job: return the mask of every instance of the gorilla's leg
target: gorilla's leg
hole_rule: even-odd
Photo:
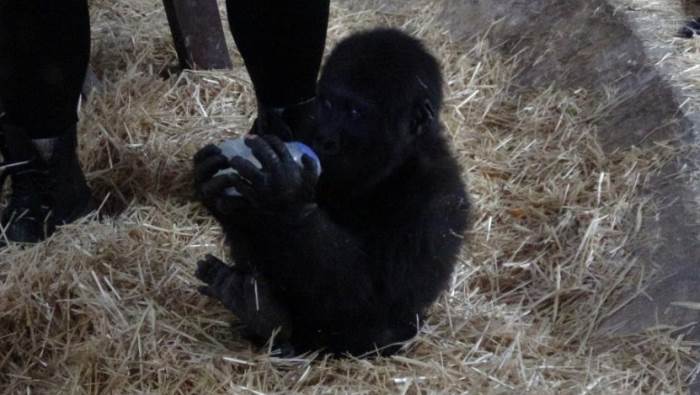
[[[201,293],[222,302],[224,306],[235,314],[245,326],[244,335],[258,345],[264,344],[276,332],[275,345],[284,345],[290,337],[292,330],[288,311],[274,296],[265,279],[246,271],[241,271],[227,265],[217,258],[208,254],[203,260],[199,261],[196,273],[197,278],[207,284],[199,288]]]
[[[0,148],[7,171],[12,180],[12,194],[0,220],[0,245],[4,240],[26,242],[39,241],[52,232],[55,226],[72,221],[89,210],[90,194],[76,155],[76,138],[77,104],[88,61],[90,45],[89,16],[86,0],[0,0],[0,100],[6,113],[0,120]],[[4,178],[0,176],[0,188]]]
[[[316,82],[322,59],[328,22],[329,0],[274,1],[270,0],[227,0],[228,14],[231,30],[236,43],[243,57],[254,86],[258,102],[257,132],[273,132],[285,140],[300,139],[306,130],[314,127],[312,116],[314,107],[312,99],[315,95]],[[275,127],[268,118],[280,115],[292,130],[293,137],[284,132],[274,131]]]

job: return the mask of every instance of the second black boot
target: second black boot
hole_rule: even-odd
[[[271,107],[258,102],[258,116],[254,123],[250,133],[259,135],[266,134],[273,134],[285,141],[295,141],[310,142],[317,128],[316,117],[317,110],[315,97],[286,107]]]
[[[75,125],[68,129],[60,137],[31,140],[23,129],[11,125],[0,125],[0,152],[3,158],[0,168],[5,170],[0,177],[0,189],[8,177],[11,181],[11,192],[7,205],[0,216],[0,245],[9,242],[33,243],[43,240],[53,233],[58,226],[72,222],[93,210],[94,203],[76,154],[77,142]]]

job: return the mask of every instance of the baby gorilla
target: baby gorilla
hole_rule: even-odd
[[[442,78],[437,62],[418,41],[397,30],[381,29],[355,34],[338,44],[327,60],[318,85],[318,129],[305,141],[319,156],[323,171],[318,178],[314,162],[303,156],[301,166],[292,159],[273,129],[261,137],[248,138],[247,143],[262,166],[261,170],[239,156],[228,161],[215,146],[206,146],[195,157],[196,190],[201,200],[222,225],[236,265],[231,267],[211,256],[198,263],[197,277],[207,284],[200,291],[223,302],[243,323],[248,337],[261,344],[276,331],[275,342],[296,353],[319,349],[335,354],[389,353],[416,334],[426,311],[449,281],[468,221],[469,201],[457,162],[451,155],[437,118],[442,102]],[[213,176],[217,171],[230,166],[239,174]],[[237,197],[226,196],[223,190],[233,186],[242,194]]]

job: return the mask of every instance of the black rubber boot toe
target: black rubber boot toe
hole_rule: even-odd
[[[11,193],[7,205],[0,216],[0,244],[6,242],[20,242],[33,243],[43,240],[54,232],[57,226],[72,222],[90,212],[94,206],[90,190],[87,185],[76,154],[76,129],[74,125],[60,137],[45,139],[30,140],[21,128],[5,124],[1,131],[0,151],[3,157],[3,163],[0,169],[4,169],[0,184],[8,177],[11,182]]]
[[[259,135],[268,134],[273,134],[285,141],[304,141],[309,142],[315,133],[317,127],[316,118],[316,102],[315,98],[311,98],[302,102],[286,107],[270,107],[258,102],[258,116],[254,123],[250,133]]]

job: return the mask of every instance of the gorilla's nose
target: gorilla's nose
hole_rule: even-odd
[[[320,135],[322,136],[316,136],[313,143],[315,151],[320,153],[324,155],[335,155],[339,153],[340,149],[340,144],[337,138],[333,137],[326,136]]]

